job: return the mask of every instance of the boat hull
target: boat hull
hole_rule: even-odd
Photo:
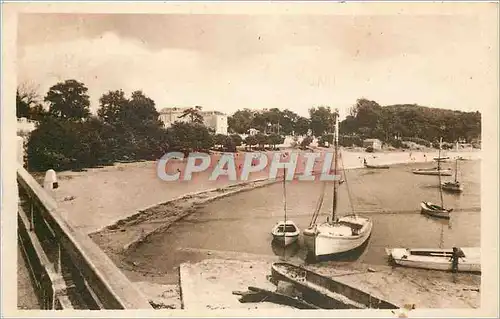
[[[277,243],[283,246],[288,246],[298,241],[299,236],[298,234],[296,235],[286,235],[288,236],[273,235],[273,240]]]
[[[415,170],[414,169],[413,174],[421,175],[425,175],[438,176],[438,175],[445,176],[450,176],[452,175],[452,171],[450,170],[443,170],[439,171],[435,170],[427,170],[423,169],[425,170]]]
[[[371,165],[365,164],[365,167],[369,169],[388,169],[391,168],[387,165]]]
[[[395,248],[391,249],[385,249],[392,262],[398,265],[405,267],[418,268],[431,270],[450,271],[452,270],[452,264],[451,259],[452,253],[452,249],[416,249]],[[480,248],[461,248],[466,257],[459,259],[458,268],[458,272],[481,272],[480,252]],[[413,254],[418,252],[421,254]]]
[[[426,214],[430,216],[437,217],[437,218],[450,219],[450,215],[451,209],[437,209],[433,208],[438,206],[428,202],[422,202],[421,205],[421,213]]]
[[[362,229],[359,231],[359,235],[353,236],[334,236],[330,235],[325,231],[321,231],[321,225],[317,227],[316,232],[309,229],[303,233],[304,237],[304,242],[310,253],[311,253],[317,258],[333,257],[337,255],[349,252],[357,249],[366,243],[371,234],[373,223],[371,220],[362,217],[358,217],[365,220],[366,222]]]
[[[272,265],[272,278],[275,282],[282,281],[291,283],[301,292],[304,299],[322,308],[327,309],[398,309],[399,307],[384,300],[380,299],[365,292],[328,277],[323,276],[307,269],[287,263],[276,263]]]
[[[463,189],[462,185],[458,184],[450,183],[442,183],[441,188],[446,191],[450,192],[454,192],[458,193],[463,191]]]
[[[280,221],[272,229],[271,233],[273,237],[273,241],[281,245],[286,246],[290,245],[294,243],[299,239],[300,231],[296,224],[292,221],[286,221],[286,224],[284,221]],[[279,228],[285,229],[285,223],[287,227],[291,227],[294,231],[288,231],[284,232]]]

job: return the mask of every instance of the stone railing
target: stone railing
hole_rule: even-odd
[[[19,194],[18,227],[18,240],[23,256],[27,262],[33,285],[38,296],[41,307],[47,309],[153,309],[146,298],[141,294],[103,251],[86,235],[76,230],[64,220],[55,200],[20,164],[17,173],[17,179]]]

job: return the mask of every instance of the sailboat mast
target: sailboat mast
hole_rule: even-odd
[[[283,243],[287,243],[286,242],[287,218],[287,208],[286,201],[287,203],[286,194],[286,170],[287,169],[283,168],[283,190],[284,210],[284,217],[283,236]],[[283,257],[286,261],[286,244],[284,246],[283,255]]]
[[[283,191],[284,209],[284,218],[285,226],[284,233],[286,233],[286,229],[287,213],[287,206],[286,201],[287,203],[286,194],[286,179],[285,170],[286,170],[284,167],[283,172]]]
[[[335,115],[334,142],[334,172],[335,178],[333,184],[333,197],[332,218],[332,224],[335,220],[335,216],[337,207],[338,196],[337,195],[337,188],[338,182],[336,178],[337,178],[338,163],[338,137],[339,133],[338,116],[338,112],[336,112]]]
[[[441,136],[439,145],[438,162],[438,170],[439,182],[438,186],[440,194],[441,207],[444,208],[443,203],[443,197],[441,185],[441,171],[440,173],[441,167],[440,163],[441,161],[441,152],[442,142],[442,138]]]

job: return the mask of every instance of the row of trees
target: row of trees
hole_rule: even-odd
[[[160,157],[169,150],[188,152],[194,150],[201,151],[211,149],[215,142],[215,136],[200,122],[196,112],[186,113],[192,119],[191,123],[178,123],[167,129],[163,128],[154,101],[140,91],[134,91],[128,98],[122,90],[111,91],[101,96],[97,116],[92,115],[89,108],[90,104],[86,86],[75,80],[67,80],[51,87],[43,99],[49,106],[48,110],[44,109],[40,98],[35,91],[20,87],[17,91],[17,116],[39,121],[37,127],[30,135],[26,148],[28,167],[33,170],[45,170],[51,168],[58,170],[79,169],[121,161],[153,160]],[[221,143],[223,148],[235,149],[236,143],[230,138]]]
[[[259,134],[247,137],[245,141],[237,134],[227,135],[215,134],[204,125],[200,106],[187,109],[181,117],[187,117],[189,122],[177,122],[165,130],[156,110],[154,101],[140,91],[134,91],[128,98],[123,90],[109,91],[101,96],[96,117],[89,111],[90,103],[86,85],[75,80],[67,80],[51,87],[42,100],[49,105],[48,110],[44,109],[40,98],[35,91],[20,87],[17,91],[17,116],[39,121],[36,129],[30,135],[26,148],[28,166],[32,170],[45,170],[51,168],[58,170],[79,169],[121,161],[156,160],[168,151],[179,151],[187,153],[194,151],[207,151],[214,149],[233,152],[245,142],[249,149],[257,145],[259,148],[272,147],[283,142],[283,137],[276,134]]]
[[[320,106],[309,110],[309,118],[301,116],[287,109],[283,110],[276,108],[272,108],[268,110],[260,111],[256,111],[248,109],[238,110],[228,118],[228,130],[234,133],[245,134],[251,129],[256,129],[265,134],[271,133],[283,135],[306,135],[311,130],[314,136],[320,136],[326,132],[330,131],[334,118],[334,112],[328,107],[324,106]]]
[[[27,158],[30,169],[43,170],[50,168],[61,169],[76,169],[111,163],[118,161],[155,160],[168,151],[207,151],[214,148],[223,151],[234,151],[243,143],[250,149],[274,148],[284,141],[283,135],[305,135],[310,132],[319,139],[319,145],[325,145],[332,142],[331,132],[336,113],[328,107],[322,106],[309,109],[309,118],[302,117],[288,110],[271,109],[263,112],[256,112],[246,109],[237,111],[228,119],[231,135],[214,134],[203,123],[200,105],[187,109],[182,116],[190,120],[186,123],[177,122],[166,130],[161,122],[153,100],[140,91],[134,91],[128,98],[123,90],[110,91],[100,96],[97,116],[91,114],[88,90],[84,84],[73,79],[55,84],[50,88],[42,100],[33,89],[23,86],[16,91],[17,116],[30,118],[39,121],[37,128],[30,136],[27,146]],[[356,145],[361,146],[364,138],[378,138],[389,144],[401,147],[401,140],[409,140],[430,146],[441,136],[450,143],[462,138],[469,142],[481,134],[481,116],[479,112],[463,112],[429,108],[413,105],[398,105],[382,107],[372,100],[360,99],[340,126],[340,144],[346,146]],[[248,136],[244,141],[237,133],[245,133],[251,128],[257,128],[262,133]],[[297,146],[305,149],[313,140],[308,137]],[[49,105],[48,109],[44,109],[42,101]]]
[[[350,110],[350,114],[340,124],[340,134],[345,136],[343,143],[361,146],[364,138],[377,138],[389,144],[400,145],[402,140],[406,140],[429,146],[441,137],[446,141],[452,143],[459,140],[470,142],[480,136],[481,130],[481,114],[477,112],[465,112],[426,107],[415,105],[394,105],[381,107],[377,102],[360,98]],[[281,111],[275,108],[264,111],[253,111],[248,109],[238,110],[228,118],[229,130],[238,133],[246,133],[253,128],[265,133],[272,132],[278,132],[285,135],[305,135],[309,132],[320,139],[320,144],[326,142],[328,138],[323,136],[332,132],[336,113],[330,107],[320,106],[309,109],[309,118],[302,117],[288,110]]]
[[[453,143],[457,141],[462,140],[470,143],[481,135],[481,114],[477,112],[465,112],[419,106],[407,104],[386,106],[382,107],[377,102],[364,99],[359,99],[356,104],[350,109],[350,113],[340,125],[340,132],[345,135],[378,138],[389,143],[396,139],[410,141],[429,146],[437,141],[442,137],[445,142]]]

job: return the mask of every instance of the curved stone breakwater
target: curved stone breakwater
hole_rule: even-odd
[[[154,234],[166,231],[172,224],[184,218],[193,213],[202,205],[218,199],[238,193],[266,186],[281,181],[278,179],[260,179],[236,184],[225,187],[207,190],[186,195],[139,210],[139,212],[104,228],[103,230],[90,234],[91,238],[95,241],[107,252],[111,252],[115,254],[124,254],[146,240]]]

